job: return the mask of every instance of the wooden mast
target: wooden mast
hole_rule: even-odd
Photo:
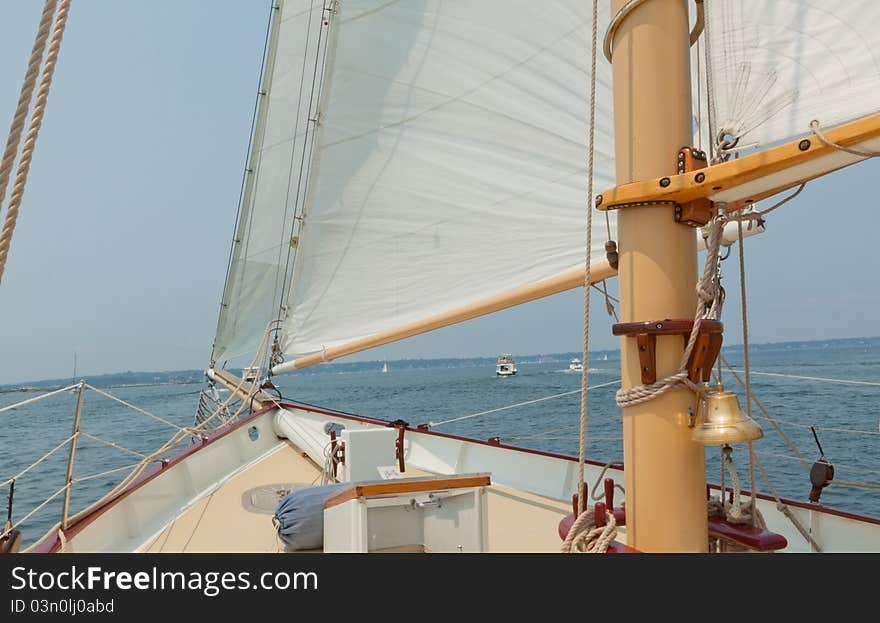
[[[688,9],[686,0],[650,0],[638,5],[620,23],[613,38],[613,69],[617,183],[622,184],[676,173],[678,150],[692,142]],[[704,448],[691,440],[687,409],[693,405],[694,396],[690,391],[674,390],[652,400],[623,410],[627,544],[645,552],[706,552],[708,539]],[[694,287],[697,278],[696,239],[692,228],[675,222],[672,206],[626,207],[619,211],[619,296],[622,322],[650,321],[671,318],[693,318],[696,302]],[[659,336],[656,345],[657,378],[676,372],[683,352],[683,340],[678,336]],[[622,387],[628,388],[642,384],[637,343],[634,339],[621,337]],[[625,0],[611,0],[613,15],[625,4]]]

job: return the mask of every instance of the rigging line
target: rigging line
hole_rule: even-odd
[[[831,480],[826,484],[854,488],[860,488],[880,490],[880,483],[864,483],[844,481],[835,480]]]
[[[772,417],[763,405],[753,393],[750,398],[759,408],[766,418],[770,421],[785,443],[799,459],[807,470],[809,470],[809,462],[803,457],[789,437],[779,425],[776,419]],[[719,357],[737,381],[744,387],[744,383],[735,370],[731,366],[729,362],[722,353]]]
[[[588,143],[588,190],[585,203],[586,211],[585,271],[584,280],[584,310],[583,319],[581,389],[579,433],[578,471],[577,491],[582,492],[584,487],[588,401],[587,397],[589,368],[588,369],[590,316],[592,247],[593,198],[595,147],[596,78],[598,25],[598,0],[592,0],[592,31],[590,93]],[[579,494],[577,511],[580,516],[586,507],[585,496]]]
[[[38,135],[42,125],[47,101],[69,12],[70,0],[61,0],[56,16],[43,67],[40,82],[34,101],[28,128],[22,147],[2,230],[0,234],[0,281],[2,278],[23,196]]]
[[[320,28],[315,51],[315,65],[313,69],[311,89],[307,114],[297,181],[295,198],[289,236],[287,243],[287,254],[284,271],[281,281],[281,292],[278,301],[278,317],[282,318],[282,312],[285,305],[288,276],[291,265],[291,254],[293,250],[291,243],[297,224],[297,220],[304,210],[305,196],[300,204],[303,171],[305,164],[313,102],[318,63],[324,29]],[[286,189],[284,211],[285,216],[289,207],[290,191],[292,183],[296,137],[300,124],[303,100],[302,96],[306,73],[306,61],[314,16],[315,4],[311,2],[306,28],[306,33],[303,51],[303,56],[294,129],[294,136]],[[327,8],[326,1],[322,7],[320,19],[323,26],[324,14]],[[285,229],[282,225],[282,245],[284,242]],[[278,292],[277,273],[275,293]],[[280,263],[281,248],[279,248],[279,265]]]
[[[796,191],[774,204],[771,207],[756,213],[759,218],[764,216],[793,199],[797,196],[803,191],[807,184],[807,182],[803,182],[797,189]],[[756,215],[747,215],[753,217]]]
[[[303,225],[301,219],[305,211],[305,206],[308,189],[308,177],[311,171],[311,163],[314,153],[314,145],[318,129],[318,122],[320,111],[320,92],[323,87],[324,74],[329,46],[329,30],[331,26],[331,19],[324,25],[328,4],[325,0],[322,7],[320,18],[322,26],[318,33],[306,121],[306,130],[303,136],[302,154],[300,159],[294,206],[294,217],[291,221],[290,238],[292,238],[299,221],[298,231],[302,231]],[[278,316],[282,318],[282,312],[290,295],[291,285],[289,281],[289,274],[299,252],[294,253],[291,261],[292,246],[288,242],[287,253],[278,302],[279,311]],[[302,99],[302,89],[304,82],[306,65],[305,60],[308,47],[308,38],[313,20],[313,10],[310,10],[300,85],[300,94],[297,111],[297,125],[299,121]],[[289,171],[287,191],[285,198],[285,214],[288,206],[290,185],[292,177],[293,158],[291,158],[291,167]],[[323,58],[321,52],[321,42],[324,41]],[[275,292],[278,293],[277,274]],[[311,142],[309,138],[309,129],[311,129]],[[328,35],[325,42],[325,30]]]
[[[53,454],[72,441],[76,437],[76,433],[74,433],[40,458],[17,474],[0,483],[0,488],[8,485],[12,482],[17,480],[50,457]]]
[[[238,237],[238,229],[243,208],[244,197],[251,161],[253,155],[252,151],[256,138],[256,128],[261,100],[268,95],[263,87],[263,83],[266,65],[268,61],[268,54],[273,15],[278,7],[274,0],[270,0],[270,6],[269,17],[267,21],[266,30],[258,80],[258,91],[255,99],[246,153],[245,164],[243,170],[237,207],[233,229],[233,240],[229,250],[226,273],[224,280],[224,287],[221,297],[221,305],[215,336],[215,342],[212,346],[211,360],[211,368],[215,362],[216,335],[220,328],[220,316],[222,316],[229,285],[229,278]]]
[[[37,402],[55,395],[67,392],[79,386],[79,382],[71,385],[31,398],[0,408],[0,413],[24,406],[32,403]]]
[[[143,459],[149,458],[148,456],[142,453],[129,449],[125,447],[83,431],[79,431],[82,435],[99,443],[115,448],[119,450],[142,458]]]
[[[51,495],[17,522],[11,526],[8,530],[2,533],[3,535],[7,534],[21,525],[45,506],[52,500],[65,491],[70,487],[72,483],[66,484],[60,489]]]
[[[115,473],[126,470],[130,470],[139,465],[139,463],[129,465],[86,476],[74,479],[72,482],[75,483],[85,482],[86,481],[95,479]]]
[[[792,512],[788,506],[780,498],[773,484],[763,466],[756,456],[755,461],[756,465],[761,472],[776,502],[776,508],[788,518],[807,542],[809,542],[815,551],[821,552],[821,548],[809,532]]]
[[[778,373],[762,372],[752,371],[751,375],[757,375],[795,379],[802,380],[819,381],[832,383],[879,387],[880,387],[880,382],[840,379],[807,376]],[[734,371],[732,367],[730,371]]]
[[[743,228],[741,219],[737,219],[739,262],[741,318],[742,326],[745,387],[748,417],[752,420],[752,397],[750,366],[749,335],[748,326],[747,297],[745,266],[745,251],[743,241]],[[755,457],[754,445],[751,439],[748,443],[749,457],[749,467],[750,487],[752,491],[756,491],[755,468],[754,461]],[[751,495],[750,512],[753,527],[755,525],[756,509],[756,497]]]
[[[873,474],[880,474],[880,470],[879,470],[848,464],[839,463],[835,461],[833,464],[835,468],[840,468],[850,471]],[[755,452],[758,454],[768,456],[772,456],[778,458],[782,458],[791,461],[799,460],[797,458],[790,455],[764,450]],[[826,461],[819,461],[824,463]]]
[[[843,151],[852,154],[868,158],[880,156],[880,152],[876,151],[866,150],[844,146],[833,142],[826,138],[822,131],[818,120],[812,120],[810,123],[810,129],[823,145]]]
[[[32,97],[57,4],[57,0],[46,0],[43,9],[34,43],[28,63],[18,101],[9,132],[5,149],[0,166],[0,211],[4,202],[9,178],[14,164]]]
[[[575,394],[581,392],[581,389],[570,391],[506,406],[485,411],[438,422],[429,422],[428,426],[432,428],[446,424],[476,417],[513,408],[523,406]],[[619,379],[617,380],[593,386],[587,388],[587,391],[621,383]]]
[[[179,426],[161,417],[149,412],[108,393],[98,389],[88,384],[85,384],[86,387],[105,397],[115,401],[129,408],[180,431],[188,431],[189,429]]]
[[[821,431],[830,432],[854,434],[880,436],[880,432],[876,431],[830,427],[814,426],[783,420],[776,419],[776,422],[790,426],[806,429],[808,430],[814,428]]]

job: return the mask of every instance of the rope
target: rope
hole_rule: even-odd
[[[747,416],[752,420],[752,412],[749,340],[745,264],[745,253],[743,241],[743,235],[742,220],[737,218],[739,261],[741,315],[743,338],[743,352],[745,372],[745,387],[747,407]],[[756,483],[754,467],[755,456],[753,442],[749,440],[748,444],[749,454],[749,464],[750,486],[752,492],[756,491]],[[755,495],[751,496],[751,517],[755,517],[757,512]]]
[[[621,409],[646,402],[674,388],[681,387],[694,390],[698,387],[688,379],[687,365],[698,336],[702,320],[717,318],[721,310],[720,288],[717,282],[719,255],[723,227],[727,217],[720,216],[713,221],[708,230],[708,249],[702,277],[696,286],[698,300],[693,327],[676,373],[649,385],[642,385],[618,391],[616,397],[617,404]]]
[[[613,513],[606,511],[606,525],[597,529],[595,523],[593,510],[587,509],[580,513],[571,527],[561,548],[561,553],[605,553],[617,534],[616,521]]]
[[[147,455],[127,448],[112,442],[80,430],[79,433],[88,438],[99,443],[106,445],[127,453],[143,458],[147,458]]]
[[[581,398],[579,426],[578,479],[577,492],[582,491],[584,486],[588,402],[587,398],[588,386],[589,327],[590,321],[592,234],[593,208],[593,186],[595,147],[596,77],[596,66],[598,31],[598,0],[593,0],[592,9],[591,79],[590,84],[590,115],[588,135],[588,189],[586,205],[586,227],[584,301],[584,314],[582,344],[583,348],[581,378]],[[583,513],[586,502],[583,495],[578,497],[578,514]]]
[[[9,405],[0,409],[0,413],[7,411],[33,403],[37,402],[55,395],[70,391],[72,389],[78,387],[79,383],[76,383],[41,395],[36,397],[27,399],[23,401]]]
[[[129,470],[135,467],[141,463],[137,463],[109,470],[99,473],[78,478],[74,479],[73,482],[77,483],[95,479],[125,470]]]
[[[1,534],[0,536],[7,534],[22,524],[44,507],[51,501],[70,487],[70,483],[65,485],[60,489],[51,495],[17,522],[12,525]]]
[[[786,444],[794,453],[809,471],[809,462],[801,454],[795,445],[779,425],[776,419],[772,417],[760,401],[752,393],[751,399],[759,408],[762,412],[765,418],[769,420]],[[745,387],[745,384],[723,355],[719,353],[719,357],[741,386]]]
[[[167,420],[149,412],[110,394],[94,387],[88,384],[85,384],[86,387],[105,397],[115,401],[155,420],[167,425],[180,431],[184,431],[188,432],[191,430],[179,426]]]
[[[428,425],[432,428],[438,426],[476,417],[492,413],[527,405],[571,395],[583,391],[579,389],[553,395],[514,404],[472,414],[438,422],[429,422]],[[620,383],[620,379],[588,387],[587,391],[604,387]]]
[[[813,133],[823,145],[842,151],[859,156],[870,158],[880,156],[880,152],[867,150],[862,150],[857,148],[847,147],[833,142],[826,138],[820,128],[819,120],[812,120],[810,123],[810,128]]]
[[[880,387],[880,382],[861,381],[857,380],[837,379],[821,377],[815,377],[778,373],[760,372],[752,371],[751,375],[760,375],[794,379],[816,381],[845,384]]]
[[[873,474],[880,474],[880,470],[876,470],[869,468],[847,464],[842,464],[835,461],[833,464],[835,468],[842,468],[846,470],[854,471]],[[783,458],[791,461],[798,460],[797,458],[786,454],[763,450],[756,453],[765,456],[771,456],[779,458]],[[826,463],[828,461],[820,461]]]
[[[755,464],[761,472],[776,502],[776,508],[781,512],[789,519],[799,532],[811,545],[816,552],[821,552],[822,550],[818,543],[814,540],[810,533],[801,523],[786,504],[779,497],[774,486],[760,461],[755,456]]]
[[[46,0],[43,9],[34,43],[23,82],[17,106],[14,114],[2,159],[0,163],[0,207],[2,207],[10,175],[19,146],[26,116],[28,111],[54,14],[57,4],[57,0]]]
[[[781,424],[794,427],[802,428],[807,430],[812,429],[830,432],[864,435],[880,436],[880,432],[856,429],[852,429],[832,427],[825,427],[809,425],[792,422],[785,420],[781,420],[777,418],[775,421]]]
[[[0,483],[0,488],[10,484],[11,482],[16,481],[21,477],[46,460],[50,456],[69,443],[77,436],[73,434],[63,441],[36,461],[17,474]]]
[[[36,142],[42,123],[47,99],[69,11],[70,0],[61,0],[44,65],[40,84],[35,99],[27,134],[24,140],[22,150],[2,231],[0,231],[0,281],[2,278],[12,239]],[[1,185],[5,190],[6,182]],[[47,9],[44,7],[44,18]],[[27,74],[31,73],[30,66]],[[43,23],[41,18],[41,29]],[[38,39],[42,36],[38,34]]]

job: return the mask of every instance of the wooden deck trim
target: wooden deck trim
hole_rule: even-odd
[[[486,486],[490,486],[491,482],[489,474],[464,474],[466,475],[454,476],[424,477],[412,479],[396,479],[366,483],[352,483],[351,487],[344,490],[327,499],[323,508],[327,509],[357,498],[377,497],[398,494]]]
[[[804,137],[764,151],[686,173],[625,184],[604,192],[599,196],[597,209],[602,210],[614,209],[627,204],[652,201],[682,203],[710,197],[724,191],[833,153],[840,153],[836,148],[827,146],[811,133]],[[880,136],[880,112],[823,132],[828,141],[847,147],[856,145]],[[807,181],[854,163],[850,162],[831,170],[766,191],[748,200],[755,201],[788,189]]]

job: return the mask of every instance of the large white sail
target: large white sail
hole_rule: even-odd
[[[726,134],[738,149],[789,139],[809,132],[811,120],[818,120],[824,128],[880,111],[877,94],[880,81],[880,2],[868,0],[706,0],[706,42],[710,89],[709,94],[715,134]]]
[[[347,0],[336,3],[328,21],[329,47],[320,92],[317,135],[284,330],[283,351],[288,357],[317,351],[410,322],[558,274],[584,264],[590,76],[591,5],[580,0],[479,0],[392,2],[379,0]],[[610,66],[599,59],[595,180],[597,190],[614,184]],[[592,256],[604,260],[605,216],[596,213]],[[607,8],[603,6],[599,36],[608,20]]]
[[[278,8],[272,19],[260,98],[246,180],[212,357],[216,360],[254,353],[270,320],[278,317],[285,278],[295,250],[290,247],[295,214],[301,211],[304,188],[300,180],[307,170],[313,133],[309,119],[314,116],[326,39],[324,2],[320,0],[287,0],[274,3]]]

